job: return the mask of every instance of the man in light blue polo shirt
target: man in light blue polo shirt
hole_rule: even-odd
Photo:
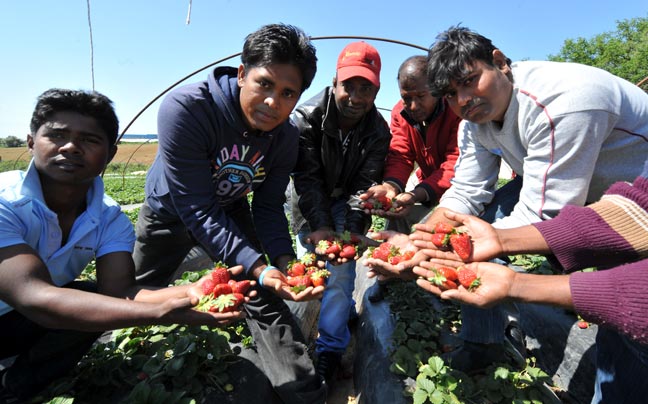
[[[110,100],[99,93],[56,89],[51,89],[39,96],[31,121],[31,132],[27,140],[32,159],[27,171],[13,171],[0,174],[0,359],[17,356],[13,364],[0,372],[0,402],[24,401],[37,393],[51,381],[62,376],[74,366],[104,330],[151,324],[186,324],[220,326],[241,317],[241,312],[223,314],[205,313],[192,310],[200,295],[200,284],[152,290],[136,286],[131,255],[134,243],[133,226],[115,201],[105,195],[100,175],[117,150],[118,121]],[[96,258],[97,284],[74,281],[93,258]]]

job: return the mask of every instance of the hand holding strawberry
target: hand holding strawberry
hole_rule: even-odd
[[[247,295],[254,283],[248,280],[237,281],[231,278],[231,274],[226,265],[221,263],[217,263],[211,272],[199,282],[202,291],[202,295],[195,309],[199,311],[204,311],[223,313],[227,313],[239,311],[241,306],[245,301]]]
[[[315,245],[315,253],[323,257],[334,265],[339,265],[359,258],[360,252],[365,248],[361,238],[347,231],[346,231],[341,234],[333,234],[326,239],[322,239]]]

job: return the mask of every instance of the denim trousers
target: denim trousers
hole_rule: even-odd
[[[246,321],[252,335],[259,360],[256,364],[269,380],[275,391],[284,403],[323,403],[326,399],[326,388],[321,379],[316,373],[307,349],[303,335],[293,316],[285,302],[271,291],[256,285],[257,296],[243,306],[246,313]],[[145,203],[141,209],[136,227],[137,239],[134,254],[138,283],[144,285],[166,285],[186,255],[197,243],[179,220],[170,220],[155,214]],[[238,208],[228,211],[228,215],[233,219],[249,241],[262,251],[255,232],[248,203],[242,203]],[[220,257],[211,257],[216,261]],[[246,278],[243,273],[239,278]]]
[[[482,309],[466,304],[461,304],[462,326],[459,336],[465,341],[480,343],[502,343],[504,340],[505,329],[510,318],[503,305],[497,305],[488,309]],[[480,217],[487,222],[492,223],[497,219],[509,216],[519,199],[519,195],[522,185],[522,177],[518,175],[513,179],[496,191],[493,201],[487,206],[485,211]]]
[[[316,354],[326,351],[343,354],[350,342],[351,334],[348,325],[349,317],[355,313],[355,305],[353,294],[356,272],[356,261],[352,261],[339,265],[334,265],[327,263],[326,267],[331,273],[321,300],[320,313],[318,324],[319,337],[316,341]],[[335,232],[342,232],[344,228],[347,205],[345,200],[336,200],[331,206],[331,212],[335,225]],[[297,251],[299,258],[308,251],[314,251],[314,246],[304,241],[311,231],[307,224],[298,233],[297,242]]]
[[[101,336],[102,332],[88,332],[73,330],[61,330],[45,328],[29,319],[14,309],[0,317],[0,359],[16,356],[15,362],[6,369],[5,383],[9,392],[20,399],[25,400],[35,395],[56,379],[64,376],[74,368],[97,339]],[[75,281],[63,287],[91,292],[96,292],[96,283]]]
[[[599,326],[596,339],[596,374],[594,394],[591,404],[629,404],[642,403],[648,400],[648,356],[648,345],[644,345],[614,331]]]

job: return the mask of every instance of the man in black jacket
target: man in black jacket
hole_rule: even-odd
[[[298,107],[294,113],[293,118],[300,131],[298,163],[293,174],[292,219],[293,230],[298,236],[297,248],[299,257],[307,250],[313,251],[319,242],[345,230],[362,237],[369,228],[371,217],[360,209],[352,209],[348,202],[351,196],[361,193],[382,180],[383,167],[390,141],[389,126],[373,104],[380,86],[379,76],[381,65],[380,56],[374,47],[364,42],[354,42],[345,47],[338,58],[336,75],[333,80],[333,85]],[[316,342],[317,370],[329,383],[339,366],[341,357],[350,341],[350,331],[347,324],[350,317],[356,314],[352,297],[355,277],[355,260],[344,262],[339,260],[326,265],[331,274],[322,299],[319,323],[319,336]]]

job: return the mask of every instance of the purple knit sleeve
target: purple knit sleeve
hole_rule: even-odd
[[[570,287],[575,310],[586,320],[598,324],[599,326],[611,328],[643,344],[648,344],[648,291],[648,258],[643,260],[602,271],[573,273],[570,277]]]
[[[559,215],[553,219],[533,224],[540,232],[556,258],[567,272],[594,266],[601,267],[607,267],[638,259],[638,254],[628,242],[616,232],[592,209],[584,207],[567,206],[561,210]]]

